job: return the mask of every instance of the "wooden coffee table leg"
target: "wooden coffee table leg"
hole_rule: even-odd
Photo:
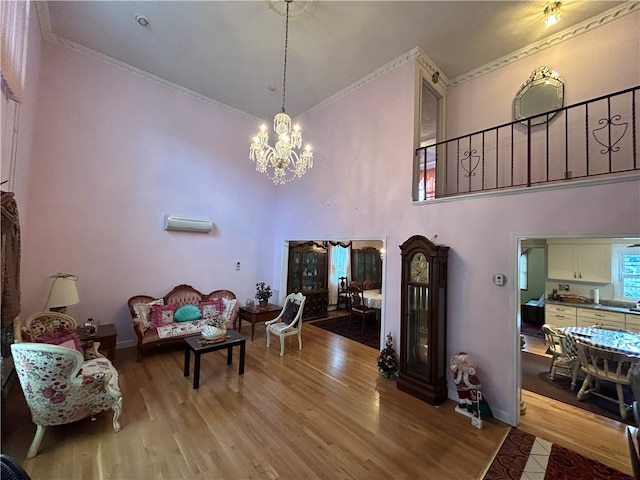
[[[195,352],[194,371],[193,385],[193,389],[198,389],[199,387],[200,365],[200,354],[197,352]]]
[[[184,376],[187,377],[189,376],[190,366],[190,348],[186,343],[185,345],[185,349],[184,368]]]
[[[243,375],[244,373],[245,353],[246,343],[247,342],[243,341],[240,344],[240,350],[239,371],[239,375]]]
[[[229,346],[227,350],[227,365],[231,365],[232,363],[232,346]]]

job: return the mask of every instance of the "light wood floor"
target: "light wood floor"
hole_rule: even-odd
[[[47,428],[38,456],[26,461],[25,455],[35,430],[16,381],[3,400],[2,451],[14,457],[35,480],[95,478],[113,479],[184,478],[271,479],[366,479],[389,478],[431,479],[479,479],[510,427],[496,420],[485,419],[482,431],[472,427],[468,418],[455,413],[452,400],[436,408],[397,390],[395,382],[381,378],[376,369],[377,351],[305,323],[302,351],[297,350],[296,338],[286,344],[285,357],[279,357],[278,339],[270,349],[265,348],[264,328],[258,325],[254,342],[247,341],[246,371],[239,377],[236,350],[232,366],[226,366],[226,352],[215,352],[202,356],[200,389],[192,390],[191,378],[183,377],[183,351],[179,349],[149,354],[137,364],[134,349],[118,350],[116,360],[124,401],[121,432],[113,432],[110,412],[69,425]],[[527,410],[519,428],[596,459],[631,474],[624,434],[624,425],[524,391]]]

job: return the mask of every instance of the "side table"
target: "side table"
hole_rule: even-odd
[[[115,361],[117,335],[117,331],[114,324],[99,324],[95,335],[87,335],[83,326],[77,327],[77,329],[81,342],[93,341],[100,343],[99,348],[100,353],[104,354],[112,363]]]
[[[269,304],[265,307],[255,306],[252,309],[245,306],[240,306],[238,318],[239,323],[237,331],[241,333],[242,320],[251,322],[251,339],[253,342],[256,323],[265,322],[276,318],[282,310],[283,307],[273,304]],[[235,330],[235,323],[233,327]]]

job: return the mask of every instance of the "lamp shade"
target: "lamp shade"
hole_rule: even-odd
[[[78,278],[76,275],[70,274],[58,273],[57,275],[49,276],[44,279],[43,289],[46,293],[46,303],[43,309],[59,308],[79,303],[79,298],[76,285]]]

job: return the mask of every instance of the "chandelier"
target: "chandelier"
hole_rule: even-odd
[[[267,175],[276,185],[285,183],[296,177],[300,177],[313,166],[313,153],[309,144],[302,151],[298,152],[302,144],[302,134],[298,125],[294,125],[292,130],[291,119],[285,112],[286,77],[287,61],[289,10],[290,3],[294,0],[284,0],[286,4],[285,39],[284,44],[284,62],[281,112],[275,115],[274,122],[274,131],[279,137],[273,148],[268,142],[268,134],[266,125],[262,125],[250,148],[249,158],[256,163],[256,170]]]

